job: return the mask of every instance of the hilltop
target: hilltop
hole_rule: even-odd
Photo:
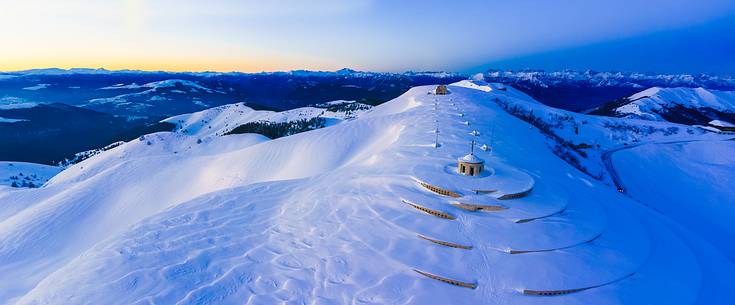
[[[0,190],[0,200],[7,203],[0,214],[0,302],[21,304],[84,303],[117,304],[150,303],[269,303],[536,304],[710,304],[727,302],[733,283],[728,279],[734,271],[731,224],[720,222],[699,229],[658,208],[670,202],[645,201],[617,192],[606,168],[604,154],[628,146],[684,141],[703,144],[718,151],[735,151],[730,136],[675,123],[591,116],[548,107],[508,85],[464,80],[448,86],[449,95],[433,95],[435,86],[417,86],[392,100],[329,126],[275,139],[252,134],[207,134],[209,140],[198,143],[205,126],[224,127],[218,119],[244,109],[241,123],[257,112],[242,105],[168,119],[179,125],[177,131],[149,134],[97,154],[64,170],[39,189]],[[484,160],[487,170],[475,178],[456,174],[457,159],[469,154],[474,139],[476,157]],[[734,213],[731,208],[708,201],[696,203],[708,212],[695,215],[696,223]],[[733,173],[723,172],[712,179],[731,179]]]

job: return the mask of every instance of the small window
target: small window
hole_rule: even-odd
[[[465,166],[463,165],[461,165],[460,173],[466,173]]]
[[[470,176],[474,175],[474,167],[470,167],[469,170],[469,174]]]

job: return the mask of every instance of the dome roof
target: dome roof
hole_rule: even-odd
[[[484,160],[478,157],[473,154],[469,154],[458,159],[459,162],[470,163],[478,164],[480,163],[484,163]]]

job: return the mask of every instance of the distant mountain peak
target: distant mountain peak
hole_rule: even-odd
[[[355,73],[358,71],[348,68],[343,68],[336,71],[334,72],[337,74],[350,74]]]
[[[709,89],[698,87],[694,88],[680,87],[672,88],[652,87],[610,103],[591,113],[604,115],[658,121],[666,121],[683,124],[694,125],[704,125],[713,120],[731,121],[735,119],[735,91],[728,91]]]

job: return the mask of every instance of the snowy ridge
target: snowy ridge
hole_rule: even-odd
[[[177,124],[176,131],[202,138],[226,134],[235,128],[243,124],[253,122],[270,122],[277,123],[290,122],[315,118],[323,118],[327,120],[326,125],[330,126],[345,120],[353,119],[369,109],[368,105],[347,101],[334,101],[323,104],[318,107],[303,107],[280,112],[261,110],[255,110],[249,107],[244,103],[229,104],[193,113],[179,115],[165,119],[161,122]],[[356,110],[342,110],[336,109],[332,112],[329,107],[345,106],[353,105]]]
[[[325,77],[340,76],[361,78],[366,77],[384,76],[388,77],[407,76],[425,76],[441,78],[453,78],[461,76],[461,74],[441,71],[409,71],[402,73],[375,72],[359,71],[347,68],[340,69],[335,71],[322,71],[300,70],[252,73],[236,72],[176,72],[154,71],[132,70],[116,70],[80,68],[63,69],[57,68],[50,68],[46,69],[36,69],[19,71],[1,72],[5,74],[0,74],[0,79],[21,76],[55,75],[94,74],[113,74],[117,73],[136,74],[167,73],[185,75],[192,75],[210,77],[228,75],[270,75],[277,74],[307,77]],[[119,85],[124,87],[124,84]]]
[[[41,69],[34,69],[17,71],[5,72],[11,75],[57,75],[80,74],[105,74],[115,72],[101,68],[96,69],[84,68],[72,68],[68,69],[54,68],[45,68]],[[126,70],[119,70],[122,71],[128,71]]]
[[[100,90],[144,90],[136,92],[121,94],[116,96],[92,99],[82,106],[104,112],[124,115],[134,119],[140,117],[145,117],[163,112],[163,114],[178,113],[183,110],[202,109],[210,107],[206,100],[214,95],[220,98],[225,97],[225,92],[208,88],[192,81],[177,79],[166,80],[148,83],[141,85],[134,83],[126,85],[121,84],[100,88]]]
[[[176,79],[167,80],[152,82],[141,85],[134,83],[126,85],[124,84],[119,84],[111,86],[100,88],[102,90],[129,89],[133,89],[148,88],[153,90],[163,88],[169,88],[173,87],[182,86],[188,88],[192,92],[196,92],[203,91],[209,93],[213,93],[215,92],[224,94],[223,92],[207,88],[195,82],[186,80]]]
[[[596,87],[619,87],[642,88],[655,86],[668,87],[678,87],[735,88],[735,78],[728,76],[721,76],[702,74],[697,75],[685,74],[655,74],[632,72],[609,72],[564,70],[560,71],[539,71],[535,70],[505,71],[491,70],[483,74],[485,80],[491,82],[500,82],[510,84],[522,83],[531,84],[542,87],[563,86],[578,86],[582,85]]]
[[[65,168],[99,154],[103,152],[124,144],[126,143],[122,141],[118,141],[107,145],[101,148],[93,149],[81,152],[76,153],[70,158],[66,158],[58,163],[59,167]]]
[[[727,122],[720,120],[713,120],[707,123],[709,124],[709,125],[721,127],[735,127],[735,124],[728,122]]]
[[[722,112],[732,113],[735,114],[735,91],[726,91],[710,90],[702,88],[666,88],[654,87],[628,97],[629,103],[614,109],[619,114],[628,117],[661,121],[665,120],[662,115],[674,108],[679,107],[695,110],[706,108],[713,109]]]
[[[0,188],[5,186],[18,187],[41,187],[44,183],[57,174],[62,170],[62,168],[48,165],[24,162],[10,162],[4,161],[0,163]]]
[[[569,70],[555,71],[531,70],[490,70],[484,73],[484,79],[490,82],[500,82],[508,84],[524,83],[544,87],[564,85],[569,86],[580,85],[602,87],[619,87],[642,88],[655,86],[668,87],[692,87],[719,88],[726,87],[735,90],[735,79],[731,76],[724,76],[701,74],[662,74],[610,71],[594,71],[590,70],[582,71]],[[452,78],[469,75],[447,72],[419,72],[409,71],[402,73],[391,73],[358,71],[347,68],[334,71],[318,71],[298,70],[282,72],[267,72],[253,73],[231,72],[167,72],[173,74],[213,77],[227,75],[270,75],[277,74],[310,77],[330,77],[334,76],[357,77],[371,77],[382,76],[389,77],[412,76],[428,76],[440,78]],[[163,71],[118,70],[92,69],[81,68],[65,69],[52,68],[10,72],[5,72],[0,76],[9,78],[18,76],[84,74],[112,74],[117,73],[140,74],[160,73]]]
[[[0,100],[0,110],[19,109],[30,108],[34,107],[38,105],[38,103],[31,102],[25,99],[14,97],[2,97]]]
[[[30,120],[24,119],[18,119],[8,118],[0,117],[0,123],[13,123],[29,121]]]
[[[462,80],[464,81],[457,82],[451,85],[458,86],[473,89],[475,89],[483,91],[488,92],[493,90],[489,83],[488,84],[480,81]]]
[[[24,90],[35,91],[48,88],[50,85],[51,84],[42,83],[37,85],[21,88]]]
[[[149,102],[159,102],[168,100],[168,98],[156,94],[161,90],[159,89],[181,86],[188,88],[189,92],[194,93],[201,91],[209,93],[223,93],[220,91],[213,90],[202,86],[194,82],[184,80],[170,79],[172,80],[167,80],[149,83],[142,85],[133,84],[125,85],[122,84],[114,86],[99,88],[103,90],[118,89],[139,89],[144,88],[148,89],[140,92],[119,95],[114,97],[93,99],[89,101],[90,105],[101,104],[121,104],[128,105],[132,103],[127,100],[132,99],[145,98]],[[140,103],[134,107],[139,107],[143,108],[153,106]]]
[[[726,303],[735,284],[728,280],[735,268],[720,252],[689,231],[579,171],[557,157],[548,146],[548,136],[505,110],[507,105],[531,108],[552,118],[559,110],[549,109],[512,88],[496,84],[475,83],[491,91],[449,85],[450,95],[429,95],[435,86],[416,87],[399,97],[341,124],[268,141],[253,134],[212,137],[210,142],[196,143],[197,138],[179,133],[155,133],[127,143],[90,158],[63,171],[41,189],[0,194],[7,205],[0,215],[0,301],[21,304],[91,303],[108,304],[163,303],[195,304],[210,303],[235,304],[311,303],[326,304],[707,304]],[[456,174],[456,159],[466,154],[473,139],[493,149],[475,153],[487,161],[488,171],[476,179]],[[500,205],[507,209],[495,211],[470,211],[456,207],[456,203]],[[458,197],[442,196],[416,182],[423,181],[458,193]],[[461,245],[472,245],[471,249],[448,247],[418,236]],[[600,122],[589,122],[591,132],[606,133]],[[643,122],[664,128],[674,124]],[[622,124],[632,120],[605,118]],[[476,194],[477,187],[494,192]],[[425,275],[446,279],[449,283]]]
[[[603,164],[604,154],[631,145],[636,145],[642,143],[689,140],[696,139],[726,139],[726,137],[706,132],[700,128],[673,123],[599,116],[591,116],[549,107],[537,102],[514,89],[510,88],[507,92],[502,92],[505,98],[499,95],[493,100],[507,111],[541,129],[548,135],[557,140],[551,143],[553,150],[572,164],[577,164],[577,168],[603,181],[609,179]]]

